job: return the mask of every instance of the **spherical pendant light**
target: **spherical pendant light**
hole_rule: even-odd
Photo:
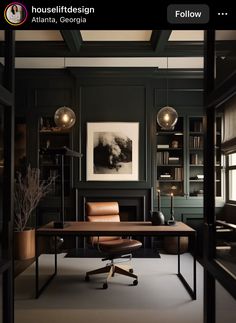
[[[174,127],[176,124],[178,119],[178,115],[175,109],[169,106],[165,106],[158,111],[157,116],[157,122],[160,126],[161,128],[165,130],[169,130],[174,129]]]
[[[54,115],[54,120],[56,125],[61,128],[64,129],[68,129],[72,127],[75,124],[76,118],[75,114],[73,110],[65,106],[61,107],[62,108],[57,109]]]

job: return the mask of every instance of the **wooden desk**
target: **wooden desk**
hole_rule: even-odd
[[[46,225],[37,229],[36,232],[36,297],[37,299],[45,288],[57,273],[57,257],[56,246],[57,236],[84,236],[82,237],[91,236],[136,236],[178,236],[178,266],[177,275],[194,301],[196,297],[196,231],[182,222],[177,222],[176,225],[170,226],[152,226],[151,222],[74,222],[67,222],[67,226],[62,229],[57,229],[53,228],[53,222],[51,222]],[[39,255],[38,240],[39,236],[53,236],[55,241],[54,252],[55,250],[55,262],[54,273],[40,289],[39,287],[39,263],[38,259]],[[189,285],[181,273],[180,268],[180,236],[185,236],[192,237],[193,241],[193,288]]]

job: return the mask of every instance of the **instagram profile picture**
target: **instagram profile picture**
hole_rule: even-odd
[[[9,4],[8,4],[4,11],[4,17],[7,22],[8,23],[13,26],[19,26],[23,24],[27,19],[28,13],[26,7],[22,4],[18,2],[13,2]]]

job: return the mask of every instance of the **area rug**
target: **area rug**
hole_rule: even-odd
[[[102,256],[100,252],[94,248],[92,249],[85,248],[87,249],[81,248],[76,248],[78,249],[73,249],[68,252],[65,257],[72,258],[101,258]],[[135,258],[160,258],[160,254],[158,250],[149,248],[141,248],[137,250],[132,252],[132,257]]]
[[[131,278],[117,275],[112,279],[107,290],[101,289],[105,276],[101,275],[91,278],[91,282],[85,282],[84,277],[86,272],[101,266],[101,261],[96,258],[64,258],[65,254],[59,254],[58,259],[58,274],[38,299],[34,299],[34,291],[35,281],[34,277],[35,271],[34,264],[30,267],[15,280],[15,323],[43,323],[48,322],[65,323],[104,323],[109,322],[116,323],[125,322],[134,323],[162,323],[166,322],[171,323],[189,322],[194,323],[203,323],[203,271],[201,265],[197,264],[197,300],[193,301],[176,275],[177,269],[177,256],[161,254],[161,258],[136,258],[132,260],[133,267],[139,278],[138,286],[132,286]],[[52,271],[54,260],[53,255],[43,255],[40,259],[40,275],[44,280],[47,274]],[[192,257],[188,254],[181,255],[183,273],[190,283],[192,278]]]

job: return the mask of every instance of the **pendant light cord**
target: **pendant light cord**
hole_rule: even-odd
[[[168,72],[169,71],[168,68],[169,68],[168,61],[168,56],[167,59],[167,68],[166,77],[167,91],[167,106],[169,106],[169,87]]]

